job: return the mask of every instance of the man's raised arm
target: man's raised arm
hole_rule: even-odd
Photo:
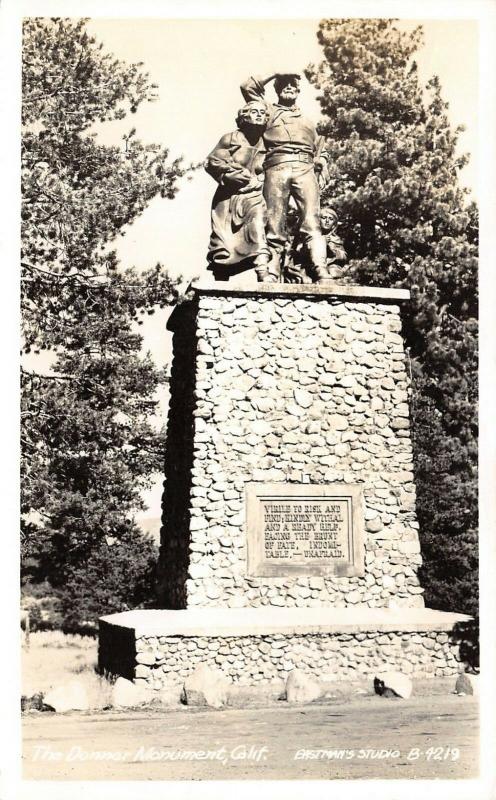
[[[276,77],[276,73],[265,78],[257,77],[249,77],[240,87],[241,92],[246,102],[249,102],[255,100],[265,100],[265,91],[264,86]]]

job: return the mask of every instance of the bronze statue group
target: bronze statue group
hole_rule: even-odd
[[[300,80],[298,74],[275,74],[263,79],[250,77],[240,88],[246,103],[237,114],[237,129],[223,136],[207,158],[206,171],[219,183],[212,202],[212,229],[208,254],[209,265],[216,278],[224,279],[245,269],[254,269],[258,280],[263,282],[326,283],[334,276],[330,266],[343,264],[346,258],[342,243],[336,233],[337,213],[329,206],[320,207],[319,176],[322,182],[327,166],[327,155],[323,149],[323,141],[311,120],[303,116],[296,104]],[[274,105],[265,101],[265,85],[273,80],[278,100]]]

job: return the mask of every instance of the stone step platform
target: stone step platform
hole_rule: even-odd
[[[100,618],[99,666],[108,673],[119,675],[159,690],[165,686],[182,681],[202,662],[219,668],[234,682],[249,685],[284,679],[292,669],[299,668],[315,676],[346,680],[372,675],[379,669],[397,669],[417,677],[449,676],[461,671],[457,626],[470,620],[466,615],[442,612],[424,608],[277,608],[265,607],[233,609],[219,607],[178,610],[133,610]]]
[[[329,633],[347,633],[405,631],[415,632],[450,631],[456,623],[471,620],[467,615],[444,612],[427,608],[393,608],[347,607],[337,608],[319,607],[281,608],[266,606],[234,609],[228,608],[192,608],[180,610],[133,610],[101,617],[101,623],[133,629],[137,638],[144,636],[226,636],[282,634]]]
[[[249,296],[253,295],[262,296],[293,296],[328,297],[367,300],[391,301],[399,303],[410,299],[410,292],[406,289],[365,286],[357,284],[345,284],[330,280],[322,284],[300,284],[255,282],[257,281],[250,275],[242,281],[238,278],[224,283],[204,278],[189,285],[187,291],[218,296],[225,295]]]

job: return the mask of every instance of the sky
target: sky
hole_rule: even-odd
[[[236,112],[243,102],[239,90],[239,84],[251,74],[267,75],[279,71],[302,71],[307,65],[321,60],[322,52],[316,36],[318,19],[93,19],[89,23],[89,31],[115,56],[129,63],[141,61],[158,87],[159,99],[153,103],[142,104],[136,114],[123,120],[100,125],[97,130],[100,141],[114,145],[132,125],[142,141],[166,144],[173,158],[182,155],[187,163],[202,162],[221,136],[234,128]],[[193,277],[205,275],[205,259],[210,229],[210,207],[216,183],[202,170],[198,170],[189,182],[184,180],[175,200],[156,198],[114,244],[122,265],[144,269],[160,262],[174,275],[183,275],[186,286]],[[477,194],[478,28],[476,20],[399,20],[398,26],[408,31],[422,23],[425,37],[424,45],[416,57],[423,84],[435,73],[439,76],[452,123],[467,126],[460,138],[458,151],[471,153],[471,161],[461,174],[461,183]],[[169,310],[145,318],[140,331],[144,337],[144,350],[150,350],[156,362],[162,364],[171,361],[171,336],[165,329]],[[314,88],[303,77],[299,104],[304,113],[317,121],[321,115]],[[153,490],[147,494],[148,510],[144,516],[159,516],[162,479],[157,477]],[[167,403],[164,397],[162,413],[167,413]]]
[[[277,71],[302,71],[309,63],[321,60],[321,50],[316,37],[318,19],[280,20],[135,19],[91,19],[89,29],[111,53],[128,62],[141,61],[158,87],[159,101],[141,105],[136,114],[124,120],[99,126],[98,133],[101,142],[116,143],[131,126],[136,127],[138,137],[147,142],[160,142],[168,147],[173,158],[183,154],[186,163],[203,161],[223,133],[234,129],[236,110],[243,104],[238,85],[251,74],[271,74]],[[204,273],[210,226],[210,206],[216,182],[200,169],[189,181],[185,181],[174,201],[157,197],[115,244],[121,264],[144,269],[160,261],[174,275],[183,275],[187,281]],[[450,115],[454,125],[465,124],[467,129],[460,137],[459,150],[471,154],[470,164],[463,171],[460,181],[476,193],[477,173],[477,103],[478,99],[477,22],[465,20],[405,20],[398,23],[405,31],[423,23],[426,43],[417,57],[421,81],[426,82],[434,73],[440,76],[444,97],[450,104]],[[167,360],[170,354],[170,342],[163,343],[163,316],[148,318],[144,331],[147,346],[158,361]],[[314,89],[304,77],[299,104],[307,115],[318,121],[320,110]]]
[[[318,20],[262,20],[92,19],[88,28],[112,53],[126,61],[141,61],[158,87],[159,101],[141,105],[136,114],[121,122],[109,123],[99,129],[100,140],[113,144],[133,124],[142,140],[166,144],[173,158],[182,154],[187,162],[202,162],[223,133],[233,129],[236,112],[242,103],[238,85],[249,75],[288,70],[301,71],[311,62],[319,62],[322,51],[316,39]],[[200,170],[172,202],[157,198],[120,241],[118,249],[121,259],[143,268],[158,260],[165,261],[171,270],[192,277],[203,270],[209,231],[209,208],[216,183]],[[422,21],[425,33],[425,45],[417,56],[421,80],[425,81],[433,74],[439,74],[445,99],[449,102],[451,119],[455,125],[465,124],[468,130],[460,136],[460,152],[471,152],[471,163],[463,170],[462,183],[476,190],[478,70],[476,21],[463,20],[400,21],[401,28],[412,29]],[[303,78],[299,103],[306,114],[317,120],[321,112],[313,87]]]
[[[250,75],[289,71],[303,72],[304,68],[321,60],[322,52],[316,36],[319,18],[292,18],[215,19],[116,16],[108,17],[99,9],[88,21],[88,29],[110,54],[128,63],[141,62],[157,87],[158,99],[152,103],[143,103],[135,114],[118,121],[100,124],[94,128],[101,143],[118,144],[131,127],[136,127],[136,136],[146,143],[160,143],[168,147],[172,159],[182,155],[186,164],[202,162],[223,134],[234,129],[236,112],[243,103],[239,88],[240,83]],[[172,276],[183,276],[185,288],[192,279],[206,274],[206,253],[210,231],[210,207],[216,183],[200,168],[189,180],[181,180],[179,192],[173,200],[156,197],[140,217],[113,244],[122,266],[146,269],[160,261]],[[470,153],[470,162],[460,175],[460,182],[478,196],[478,44],[479,30],[477,19],[418,19],[398,19],[397,26],[408,32],[421,23],[424,31],[424,45],[416,55],[421,83],[425,83],[434,74],[439,75],[444,99],[449,103],[449,116],[454,126],[465,125],[466,129],[459,139],[459,153]],[[149,351],[158,366],[171,363],[172,340],[166,324],[170,311],[166,309],[144,318],[139,331],[143,337],[143,352]],[[303,76],[299,104],[305,114],[317,121],[321,114],[314,89]],[[160,516],[161,477],[157,475],[153,490],[145,495],[150,508],[142,516]],[[53,360],[50,354],[28,356],[24,361],[26,367],[49,372]],[[166,418],[168,399],[165,392],[160,395],[159,415]]]

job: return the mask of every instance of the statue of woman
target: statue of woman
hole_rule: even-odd
[[[258,101],[251,101],[241,108],[237,116],[237,130],[223,136],[207,158],[206,171],[219,183],[213,199],[211,216],[212,230],[208,253],[209,268],[217,275],[238,272],[237,267],[254,267],[260,281],[267,276],[267,264],[270,258],[265,232],[267,212],[262,192],[263,184],[263,162],[265,155],[262,136],[268,117],[267,105]]]

